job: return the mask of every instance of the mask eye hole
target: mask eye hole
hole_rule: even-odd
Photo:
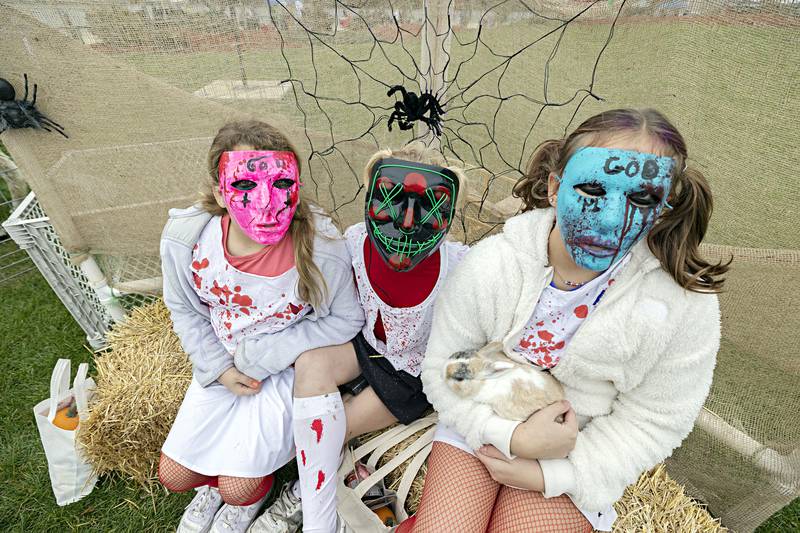
[[[631,203],[638,207],[647,208],[652,208],[658,205],[661,201],[661,197],[655,194],[644,191],[627,195]]]
[[[603,186],[597,183],[584,183],[584,184],[575,185],[574,189],[578,194],[585,197],[594,198],[600,197],[605,195],[606,191]]]
[[[450,201],[450,192],[447,188],[443,187],[436,187],[433,191],[434,196],[437,201],[441,199],[442,197],[446,197],[445,202]]]
[[[257,183],[251,180],[246,179],[242,179],[235,181],[230,185],[235,189],[241,191],[250,191],[257,187]]]
[[[273,184],[273,187],[280,189],[289,189],[295,182],[294,180],[287,178],[277,179]]]
[[[372,219],[384,222],[391,220],[391,216],[389,212],[389,208],[383,207],[379,201],[375,200],[370,208],[370,216]]]
[[[384,189],[388,192],[389,190],[393,189],[395,185],[392,180],[384,176],[377,179],[375,186],[377,190]]]

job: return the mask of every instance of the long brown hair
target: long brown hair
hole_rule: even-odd
[[[712,194],[706,179],[699,170],[685,166],[688,155],[685,140],[671,122],[657,110],[616,109],[600,113],[586,120],[564,139],[553,139],[542,142],[535,150],[524,175],[514,186],[513,195],[523,200],[523,211],[549,207],[548,182],[550,173],[561,174],[571,156],[581,147],[600,144],[604,141],[625,136],[633,139],[645,133],[675,160],[671,191],[668,196],[671,209],[664,209],[647,237],[648,246],[664,268],[680,286],[690,291],[720,293],[724,283],[722,275],[726,273],[732,260],[715,264],[708,263],[699,255],[699,246],[706,232],[713,207]]]
[[[242,120],[228,123],[221,128],[213,140],[208,156],[208,170],[210,179],[205,181],[205,186],[201,193],[201,207],[213,215],[223,215],[228,211],[218,203],[214,193],[219,188],[219,162],[223,152],[230,151],[237,145],[249,146],[256,150],[289,151],[296,155],[299,171],[301,160],[294,146],[279,130],[267,123],[255,120]],[[313,260],[313,246],[316,232],[311,208],[309,202],[301,192],[297,207],[289,229],[294,248],[295,265],[299,276],[298,283],[298,296],[305,301],[317,308],[326,296],[327,288],[324,278]]]

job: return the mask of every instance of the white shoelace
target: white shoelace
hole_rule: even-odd
[[[229,529],[233,529],[233,525],[235,525],[239,520],[239,514],[243,511],[244,507],[240,506],[236,506],[228,505],[226,509],[220,517],[221,523],[225,528]]]
[[[210,495],[211,489],[203,489],[205,490],[199,491],[200,497],[196,502],[192,502],[191,507],[190,513],[197,517],[201,517],[206,510],[209,504],[211,499]]]
[[[273,510],[267,515],[267,519],[271,520],[274,524],[278,524],[276,518],[288,523],[291,514],[295,513],[296,509],[292,509],[298,505],[291,498],[290,492],[291,488],[283,491],[281,495],[273,505]]]

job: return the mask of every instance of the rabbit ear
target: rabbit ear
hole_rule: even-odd
[[[494,361],[487,365],[486,365],[480,373],[480,377],[483,379],[488,379],[497,378],[514,369],[516,365],[512,362],[508,361]]]
[[[504,371],[513,369],[516,365],[509,361],[496,361],[492,363],[491,368],[496,372]]]
[[[502,342],[495,341],[486,345],[478,351],[482,354],[504,353],[503,346]]]

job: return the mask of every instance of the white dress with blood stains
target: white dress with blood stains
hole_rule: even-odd
[[[250,396],[236,396],[217,380],[204,388],[193,378],[170,432],[162,448],[163,453],[180,464],[200,474],[245,477],[260,477],[273,472],[294,458],[292,407],[294,369],[290,367],[266,378],[258,394]],[[295,268],[275,277],[267,277],[239,271],[228,263],[223,252],[222,232],[218,217],[214,217],[207,223],[193,252],[192,268],[197,295],[209,306],[212,326],[222,344],[233,355],[239,340],[252,335],[268,335],[292,326],[309,311],[309,306],[296,295],[298,273]]]

